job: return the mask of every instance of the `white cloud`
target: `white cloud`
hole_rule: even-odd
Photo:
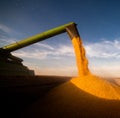
[[[0,24],[0,32],[1,30],[0,34],[1,36],[1,32],[5,34],[3,35],[13,36],[18,35],[16,36],[21,35],[24,34],[19,32],[18,32],[10,27],[7,26],[3,24]]]
[[[48,52],[40,52],[39,50],[35,49],[34,50],[29,52],[30,51],[23,50],[17,51],[12,53],[15,55],[22,58],[26,58],[37,59],[43,59],[47,58]]]
[[[0,41],[0,47],[4,47],[5,46],[16,42],[18,40],[14,38],[5,37],[7,38],[1,38]]]
[[[37,43],[32,46],[28,48],[30,49],[26,48],[22,49],[18,51],[13,52],[14,55],[25,58],[29,58],[40,59],[47,59],[47,58],[49,59],[50,57],[54,58],[58,57],[60,58],[64,56],[69,57],[67,56],[71,56],[71,58],[74,54],[73,50],[74,51],[72,47],[68,45],[61,45],[55,48],[56,47],[53,47],[50,45],[42,43]]]
[[[120,40],[115,40],[111,41],[105,40],[107,41],[96,42],[98,43],[93,43],[85,45],[86,51],[87,51],[87,55],[92,58],[96,57],[97,58],[120,58]]]
[[[120,62],[120,40],[118,39],[116,39],[112,41],[105,40],[100,42],[86,44],[85,46],[88,58],[89,58],[89,63],[90,63],[89,65],[90,69],[92,72],[93,73],[99,76],[106,77],[120,77],[120,66],[119,68]]]
[[[68,45],[63,45],[59,46],[60,47],[56,50],[56,54],[60,55],[69,56],[74,56],[74,50],[72,46]]]
[[[44,48],[52,50],[53,50],[55,49],[51,46],[47,44],[41,43],[36,43],[35,46],[39,46],[40,49],[41,47]]]
[[[0,24],[0,47],[2,47],[6,45],[8,45],[17,41],[18,40],[14,37],[12,36],[15,35],[18,33],[16,32],[12,29],[6,26],[7,25]]]
[[[6,26],[2,24],[0,24],[0,30],[1,30],[7,33],[11,33],[13,30]]]

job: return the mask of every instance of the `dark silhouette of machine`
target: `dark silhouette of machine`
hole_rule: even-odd
[[[35,75],[33,70],[28,69],[28,67],[24,66],[22,63],[23,60],[22,59],[11,54],[12,52],[25,47],[38,42],[54,36],[62,33],[67,32],[72,40],[73,35],[74,36],[78,36],[79,34],[76,27],[76,24],[73,22],[66,24],[49,30],[44,32],[28,38],[22,40],[18,42],[16,42],[12,44],[7,45],[0,48],[0,76],[33,76]]]

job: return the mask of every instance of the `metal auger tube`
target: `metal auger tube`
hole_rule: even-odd
[[[74,22],[70,22],[70,23],[57,27],[41,33],[30,37],[28,38],[26,38],[20,41],[16,42],[12,44],[7,45],[1,48],[2,49],[9,53],[16,50],[27,46],[43,40],[54,36],[58,34],[60,34],[66,32],[66,27],[70,26],[71,25],[75,25],[75,23]]]

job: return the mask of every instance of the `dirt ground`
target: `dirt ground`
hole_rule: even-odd
[[[22,118],[120,118],[120,88],[119,86],[115,84],[94,76],[89,76],[78,78],[62,77],[54,76],[41,76],[37,77],[20,77],[10,78],[12,77],[4,78],[0,79],[0,102],[1,112],[0,117],[5,118],[9,116],[9,117]]]

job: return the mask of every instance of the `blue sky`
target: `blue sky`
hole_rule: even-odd
[[[120,66],[119,68],[120,62],[120,26],[120,2],[117,0],[109,0],[111,1],[105,0],[28,0],[1,0],[0,3],[0,46],[2,46],[31,36],[61,25],[71,22],[75,22],[79,31],[81,37],[86,50],[87,56],[89,60],[89,67],[92,72],[98,75],[103,76],[116,77],[120,77]],[[37,74],[44,74],[67,75],[77,75],[77,71],[75,59],[74,52],[71,42],[67,34],[61,34],[38,43],[32,45],[14,52],[13,54],[20,57],[24,59],[24,64],[31,68],[34,68]]]

